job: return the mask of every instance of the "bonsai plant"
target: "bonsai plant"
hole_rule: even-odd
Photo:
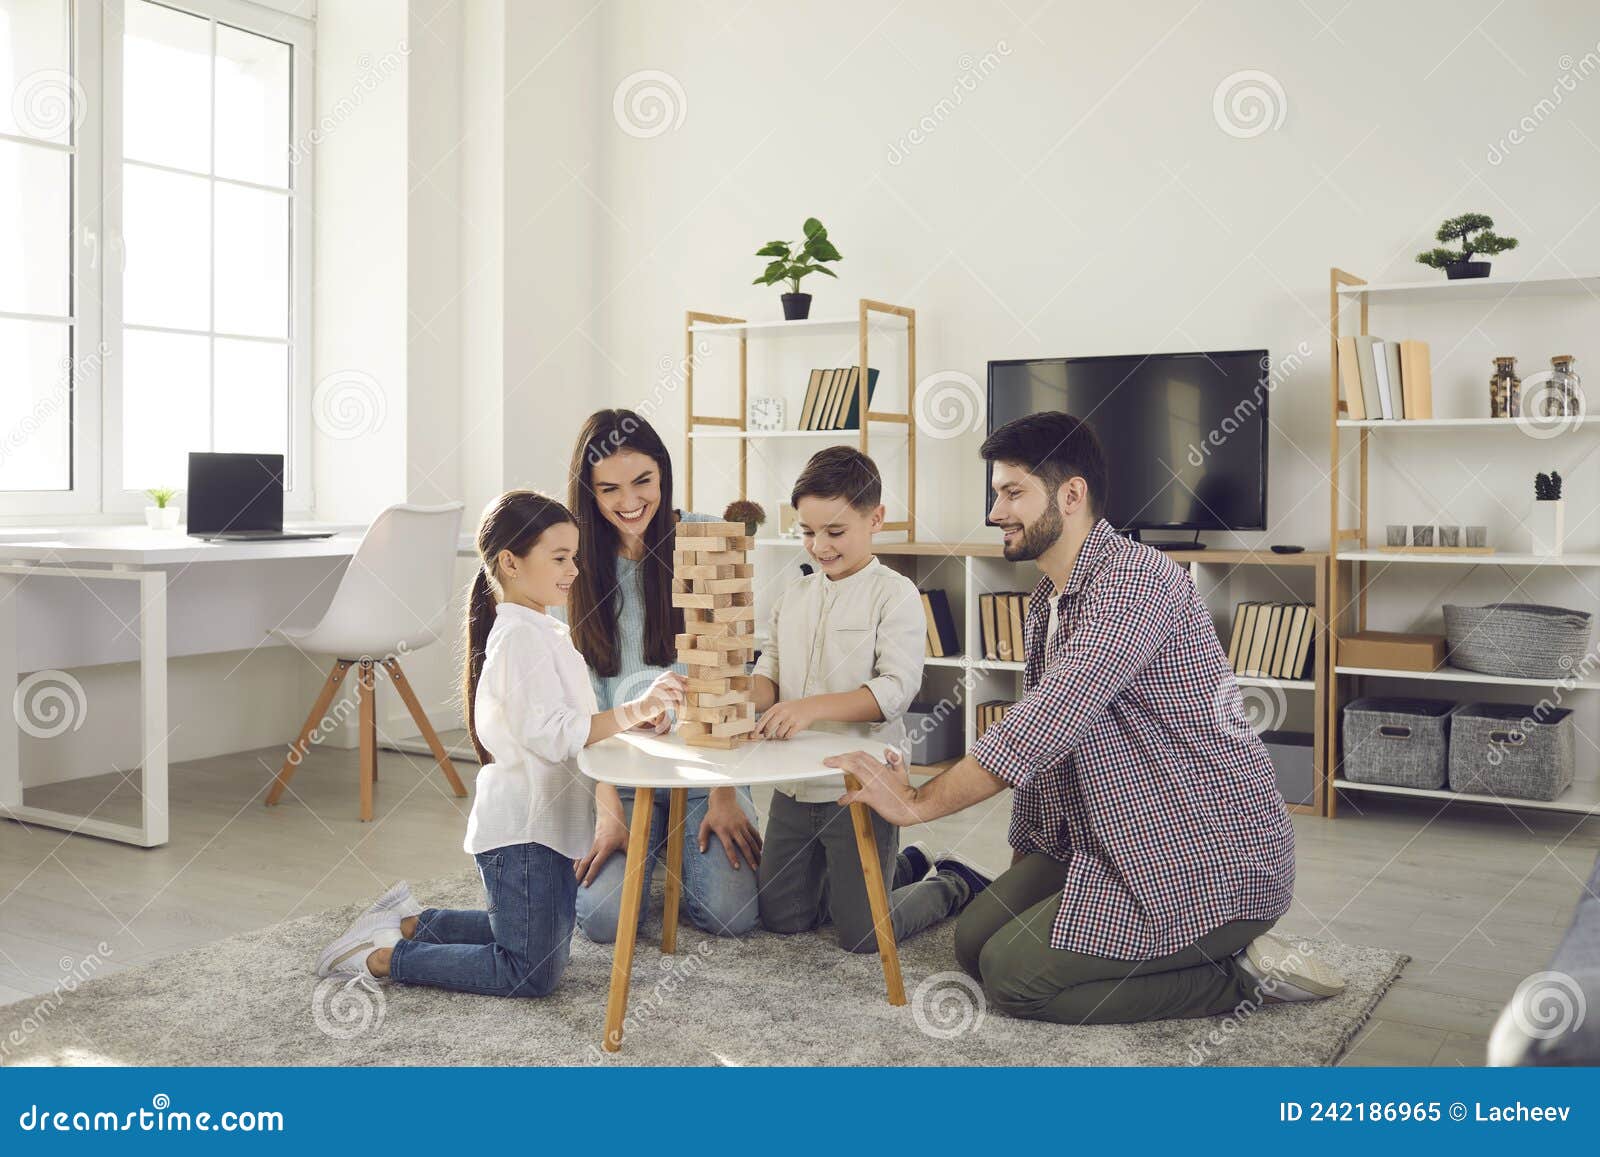
[[[145,520],[150,529],[169,530],[177,528],[180,513],[179,508],[171,504],[178,493],[178,489],[159,487],[146,490],[145,494],[153,504],[145,508]]]
[[[781,296],[785,320],[798,320],[808,317],[811,295],[800,291],[801,279],[811,273],[822,273],[834,278],[837,276],[822,263],[840,261],[842,256],[828,238],[826,229],[815,217],[806,219],[803,226],[805,241],[798,251],[794,251],[791,242],[782,240],[770,241],[754,255],[771,259],[763,272],[751,284],[771,285],[787,281],[791,290]]]
[[[1436,239],[1441,242],[1459,241],[1460,251],[1442,246],[1417,254],[1416,261],[1435,269],[1444,269],[1448,279],[1467,279],[1488,277],[1490,270],[1490,261],[1473,261],[1474,255],[1490,256],[1517,247],[1518,239],[1494,234],[1492,218],[1482,213],[1467,213],[1443,221],[1436,234]]]
[[[757,533],[757,528],[766,521],[766,513],[758,503],[745,499],[732,501],[725,510],[723,516],[724,521],[744,523],[746,535],[753,536]]]
[[[1535,501],[1530,521],[1532,540],[1532,553],[1539,555],[1561,555],[1564,544],[1564,518],[1563,481],[1558,471],[1552,470],[1549,474],[1537,473],[1535,480]]]

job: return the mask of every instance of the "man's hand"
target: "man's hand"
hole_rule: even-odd
[[[741,866],[740,852],[753,870],[759,865],[762,842],[759,832],[740,808],[735,788],[713,788],[709,794],[707,812],[698,832],[699,849],[703,855],[708,850],[713,834],[719,839],[732,867],[737,871]]]
[[[919,823],[933,817],[919,814],[916,808],[917,794],[911,783],[901,754],[897,749],[887,748],[884,753],[886,762],[881,762],[861,751],[828,758],[824,763],[854,777],[861,787],[857,790],[848,792],[837,801],[841,806],[856,803],[865,803],[891,824],[903,827]]]
[[[815,714],[806,699],[777,702],[763,714],[753,734],[756,738],[787,739],[810,727],[816,722]]]

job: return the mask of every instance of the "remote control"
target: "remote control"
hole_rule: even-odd
[[[1299,545],[1285,544],[1274,544],[1269,548],[1273,553],[1284,554],[1296,554],[1304,551],[1304,547]]]

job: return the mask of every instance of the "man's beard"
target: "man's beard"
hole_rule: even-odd
[[[1051,502],[1043,514],[1033,522],[1025,525],[1019,538],[1003,547],[1004,557],[1010,562],[1035,560],[1057,542],[1064,528],[1063,520],[1059,509]]]

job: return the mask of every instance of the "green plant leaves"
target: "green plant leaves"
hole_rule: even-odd
[[[770,241],[756,252],[756,256],[773,258],[759,277],[751,283],[769,285],[784,281],[791,281],[793,292],[799,292],[800,279],[817,271],[832,277],[837,277],[831,270],[825,268],[822,263],[842,260],[842,255],[828,238],[826,229],[816,217],[805,219],[803,230],[806,240],[798,252],[792,251],[790,241]]]

